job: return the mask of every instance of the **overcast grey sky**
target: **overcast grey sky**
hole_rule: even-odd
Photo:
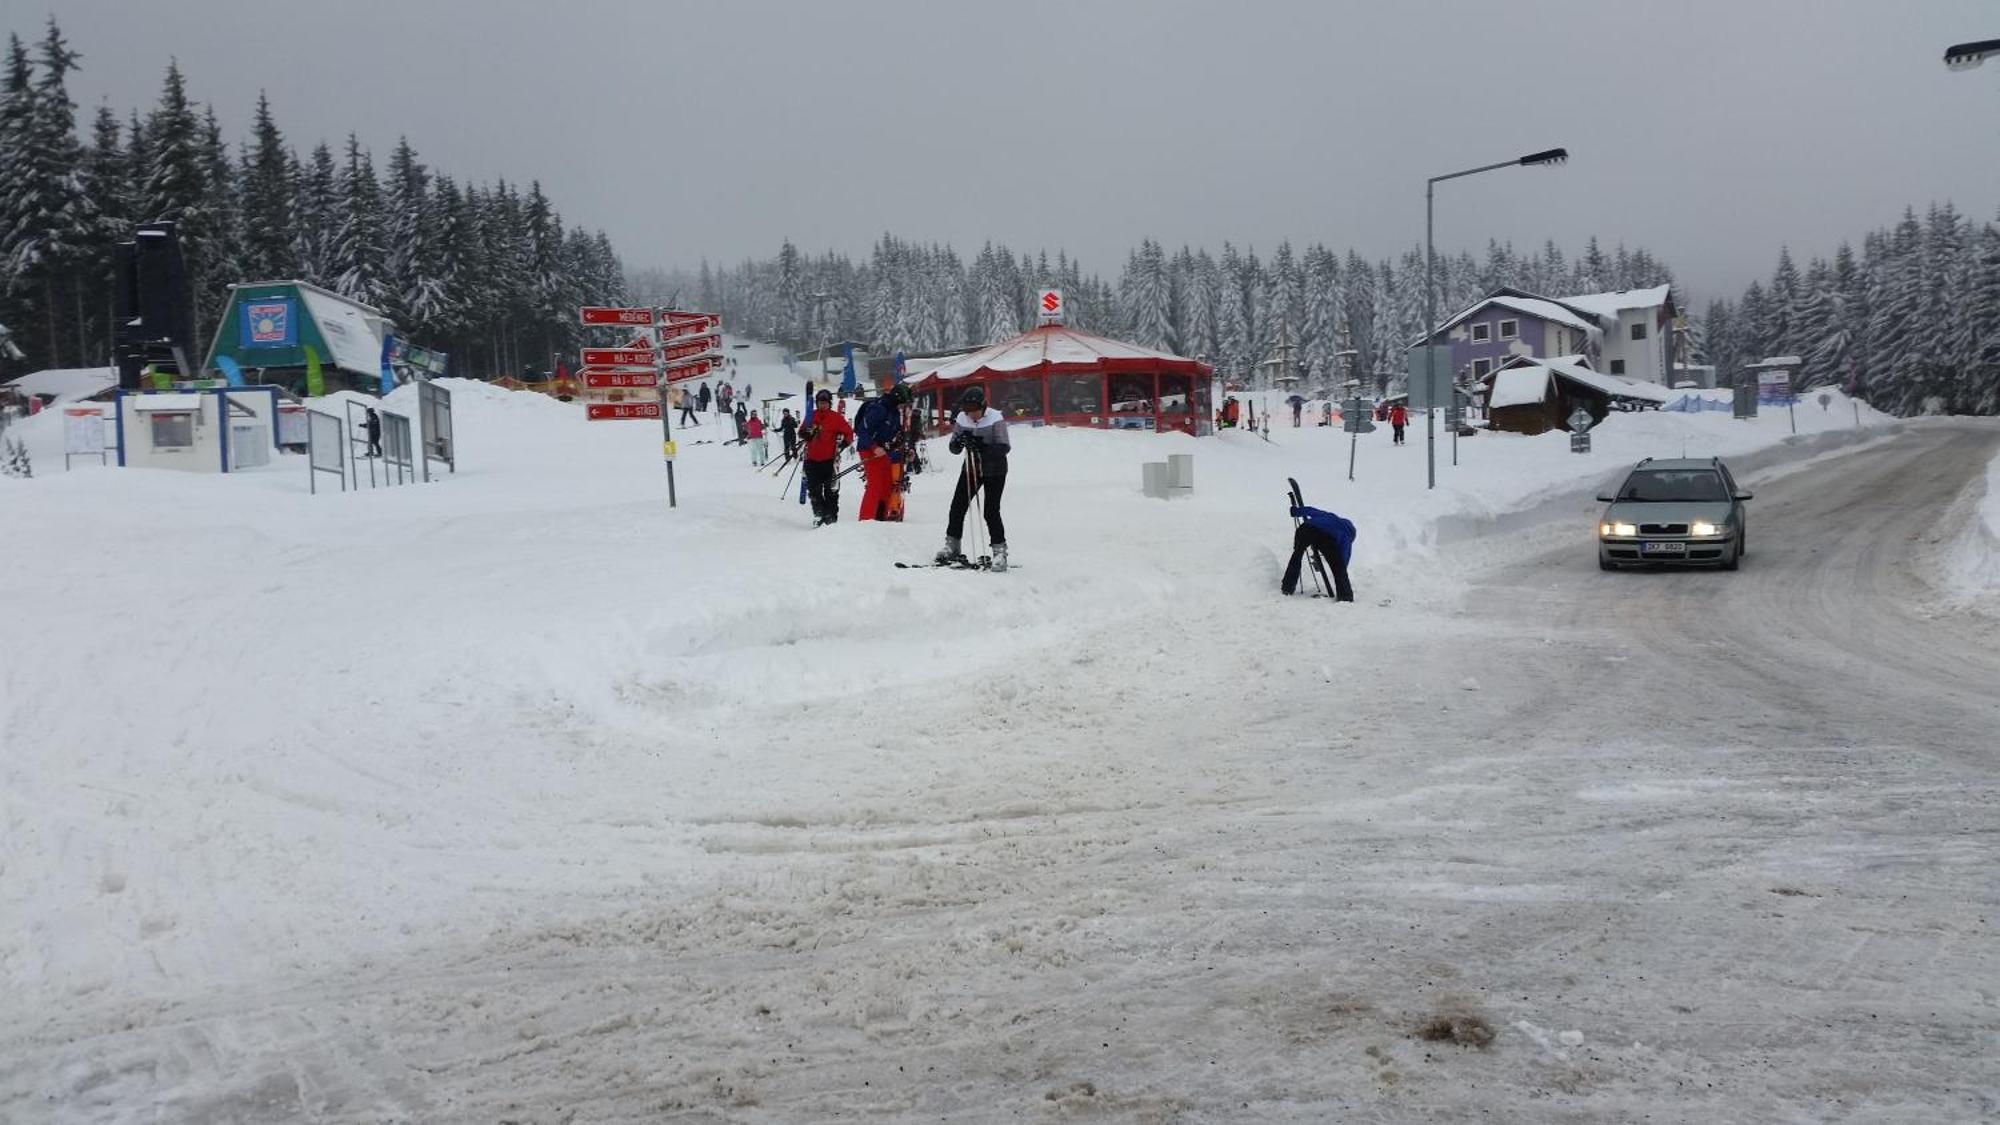
[[[606,229],[631,265],[673,265],[772,253],[781,239],[861,253],[885,229],[910,239],[1070,250],[1107,275],[1141,237],[1211,246],[1323,241],[1382,257],[1422,240],[1424,177],[1562,144],[1573,156],[1560,170],[1510,169],[1440,187],[1439,244],[1480,249],[1490,237],[1576,248],[1587,235],[1649,247],[1672,264],[1699,300],[1767,273],[1782,243],[1804,258],[1894,219],[1905,204],[1947,199],[1983,219],[2000,203],[2000,64],[1948,73],[1939,59],[1951,42],[2000,36],[2000,5],[1974,0],[1359,2],[1123,0],[799,0],[570,0],[335,0],[314,4],[242,0],[0,0],[0,24],[32,38],[52,10],[85,60],[72,88],[83,107],[151,105],[169,55],[180,58],[194,97],[215,104],[232,135],[241,136],[260,88],[268,91],[289,140],[300,148],[356,130],[381,160],[404,133],[427,162],[464,178],[540,179],[570,221]]]

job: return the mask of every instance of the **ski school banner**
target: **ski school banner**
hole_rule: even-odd
[[[239,308],[239,346],[243,348],[292,348],[298,344],[298,330],[296,312],[293,299],[289,297],[275,297],[261,300],[246,300]]]

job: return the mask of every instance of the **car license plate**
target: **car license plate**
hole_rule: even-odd
[[[1645,542],[1641,544],[1641,554],[1684,554],[1686,550],[1686,543],[1674,541],[1672,542]]]

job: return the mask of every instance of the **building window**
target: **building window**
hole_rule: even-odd
[[[1488,342],[1491,337],[1491,323],[1482,322],[1471,326],[1470,331],[1471,342],[1478,343]]]
[[[1502,341],[1518,339],[1519,334],[1519,323],[1517,319],[1504,319],[1499,322],[1499,336]]]
[[[1621,359],[1614,359],[1610,361],[1610,374],[1617,375],[1624,375],[1626,366],[1625,361]]]
[[[1103,376],[1095,374],[1081,375],[1055,375],[1048,378],[1048,390],[1051,415],[1078,415],[1097,416],[1103,413]]]
[[[1641,341],[1647,339],[1647,325],[1643,322],[1634,322],[1630,327],[1630,339],[1633,341]]]
[[[157,450],[190,448],[194,445],[193,434],[193,414],[184,412],[153,412],[149,414],[153,448]]]
[[[1494,362],[1489,359],[1477,359],[1472,362],[1472,374],[1475,379],[1482,379],[1490,373]]]

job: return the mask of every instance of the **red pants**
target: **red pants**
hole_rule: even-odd
[[[881,516],[893,492],[892,464],[886,454],[880,447],[861,452],[860,456],[865,482],[858,519],[863,520],[874,520]]]

